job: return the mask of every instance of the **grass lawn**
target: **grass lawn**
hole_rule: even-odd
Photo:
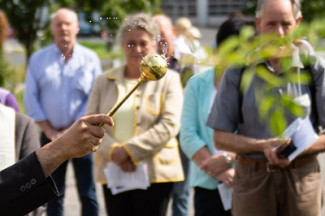
[[[107,47],[105,42],[100,40],[96,41],[85,40],[81,40],[77,42],[81,43],[80,44],[91,49],[92,50],[97,53],[97,54],[101,60],[106,59],[110,59],[123,58],[123,55],[120,49],[119,49],[115,51],[109,51]]]

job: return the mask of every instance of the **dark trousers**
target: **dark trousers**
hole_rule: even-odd
[[[230,210],[226,211],[224,210],[222,202],[219,193],[218,189],[211,190],[198,187],[195,187],[194,190],[195,194],[194,195],[194,200],[195,216],[231,216],[231,212]]]
[[[172,215],[175,216],[186,216],[188,215],[189,207],[190,187],[189,183],[190,177],[189,167],[190,165],[190,161],[188,158],[179,146],[178,145],[181,158],[184,174],[184,181],[174,183],[172,191]],[[179,136],[177,136],[178,141],[179,140]]]
[[[89,154],[81,158],[72,159],[72,162],[76,179],[79,198],[81,202],[82,209],[81,211],[83,216],[98,216],[99,212],[95,188],[95,184],[93,178],[93,167],[92,154]],[[63,206],[63,202],[65,187],[65,180],[66,172],[68,161],[65,161],[57,170],[53,172],[52,176],[61,195],[47,203],[47,216],[59,216],[64,215]],[[42,146],[50,142],[42,132],[41,139],[41,144]]]
[[[110,216],[165,216],[167,212],[168,204],[173,185],[173,183],[154,183],[146,190],[133,190],[113,195],[107,185],[103,185],[103,190],[104,194],[107,213]]]

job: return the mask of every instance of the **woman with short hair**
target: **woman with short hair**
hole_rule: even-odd
[[[103,185],[107,213],[111,216],[121,216],[125,215],[140,216],[166,215],[168,204],[173,182],[182,181],[184,177],[178,150],[178,144],[175,138],[180,128],[180,118],[183,98],[179,75],[175,72],[168,70],[164,77],[156,81],[148,81],[139,86],[114,115],[115,127],[106,129],[106,133],[103,142],[95,156],[95,179]],[[140,65],[143,57],[156,51],[157,42],[159,37],[159,28],[149,15],[141,13],[126,17],[118,33],[118,39],[121,45],[126,61],[125,65],[111,70],[99,76],[96,81],[89,99],[87,113],[107,113],[134,85],[141,74]],[[133,189],[118,193],[119,188],[108,187],[108,180],[105,176],[104,171],[109,162],[117,166],[122,174],[129,173],[134,173],[136,169],[145,168],[150,184],[147,189]],[[110,165],[108,169],[112,169]]]

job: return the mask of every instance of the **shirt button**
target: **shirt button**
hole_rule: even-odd
[[[27,189],[31,188],[31,183],[26,183],[26,188],[29,188]]]
[[[20,189],[21,192],[24,192],[26,190],[25,186],[21,186]]]
[[[138,106],[134,107],[138,110],[139,110],[140,106]]]
[[[36,179],[32,178],[34,179],[31,179],[31,184],[36,184],[37,180],[36,182]]]

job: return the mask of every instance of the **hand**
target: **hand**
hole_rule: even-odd
[[[49,176],[55,169],[65,161],[71,158],[81,157],[88,154],[92,151],[97,151],[98,145],[102,142],[102,138],[105,134],[105,129],[97,125],[101,123],[107,124],[111,126],[114,124],[112,118],[103,114],[99,115],[92,115],[83,117],[75,122],[68,130],[63,133],[60,137],[39,149],[36,152],[37,157],[42,167],[45,177]]]
[[[57,146],[62,150],[62,154],[66,155],[66,159],[81,157],[85,155],[98,149],[98,145],[102,143],[102,138],[105,134],[105,130],[97,125],[103,123],[113,126],[113,122],[112,118],[103,114],[99,115],[93,115],[85,116],[76,121],[73,125],[64,132],[60,137],[53,141],[54,143],[58,143]]]
[[[219,175],[216,178],[220,181],[224,183],[229,187],[232,187],[234,175],[235,175],[235,172],[233,168],[230,168],[223,172]]]
[[[125,161],[119,164],[119,165],[124,172],[134,172],[136,170],[136,166],[135,165],[132,161],[130,157],[129,156],[128,160]]]
[[[215,177],[219,175],[221,173],[230,168],[230,164],[227,163],[224,156],[221,154],[217,155],[213,155],[201,163],[200,169],[204,170],[207,173],[211,176]]]
[[[230,164],[226,163],[225,157],[221,154],[217,155],[213,155],[201,163],[200,169],[204,170],[207,173],[211,176],[215,177],[217,176],[226,170],[230,168]]]
[[[289,144],[291,140],[289,139],[284,139],[286,140],[280,139],[270,139],[269,138],[267,146],[265,144],[264,153],[270,164],[275,165],[281,167],[285,167],[289,165],[290,163],[289,159],[287,158],[279,157],[279,152],[280,152]]]
[[[122,145],[120,145],[118,146],[113,149],[112,156],[112,161],[119,165],[124,162],[128,160],[130,157],[125,149]]]

